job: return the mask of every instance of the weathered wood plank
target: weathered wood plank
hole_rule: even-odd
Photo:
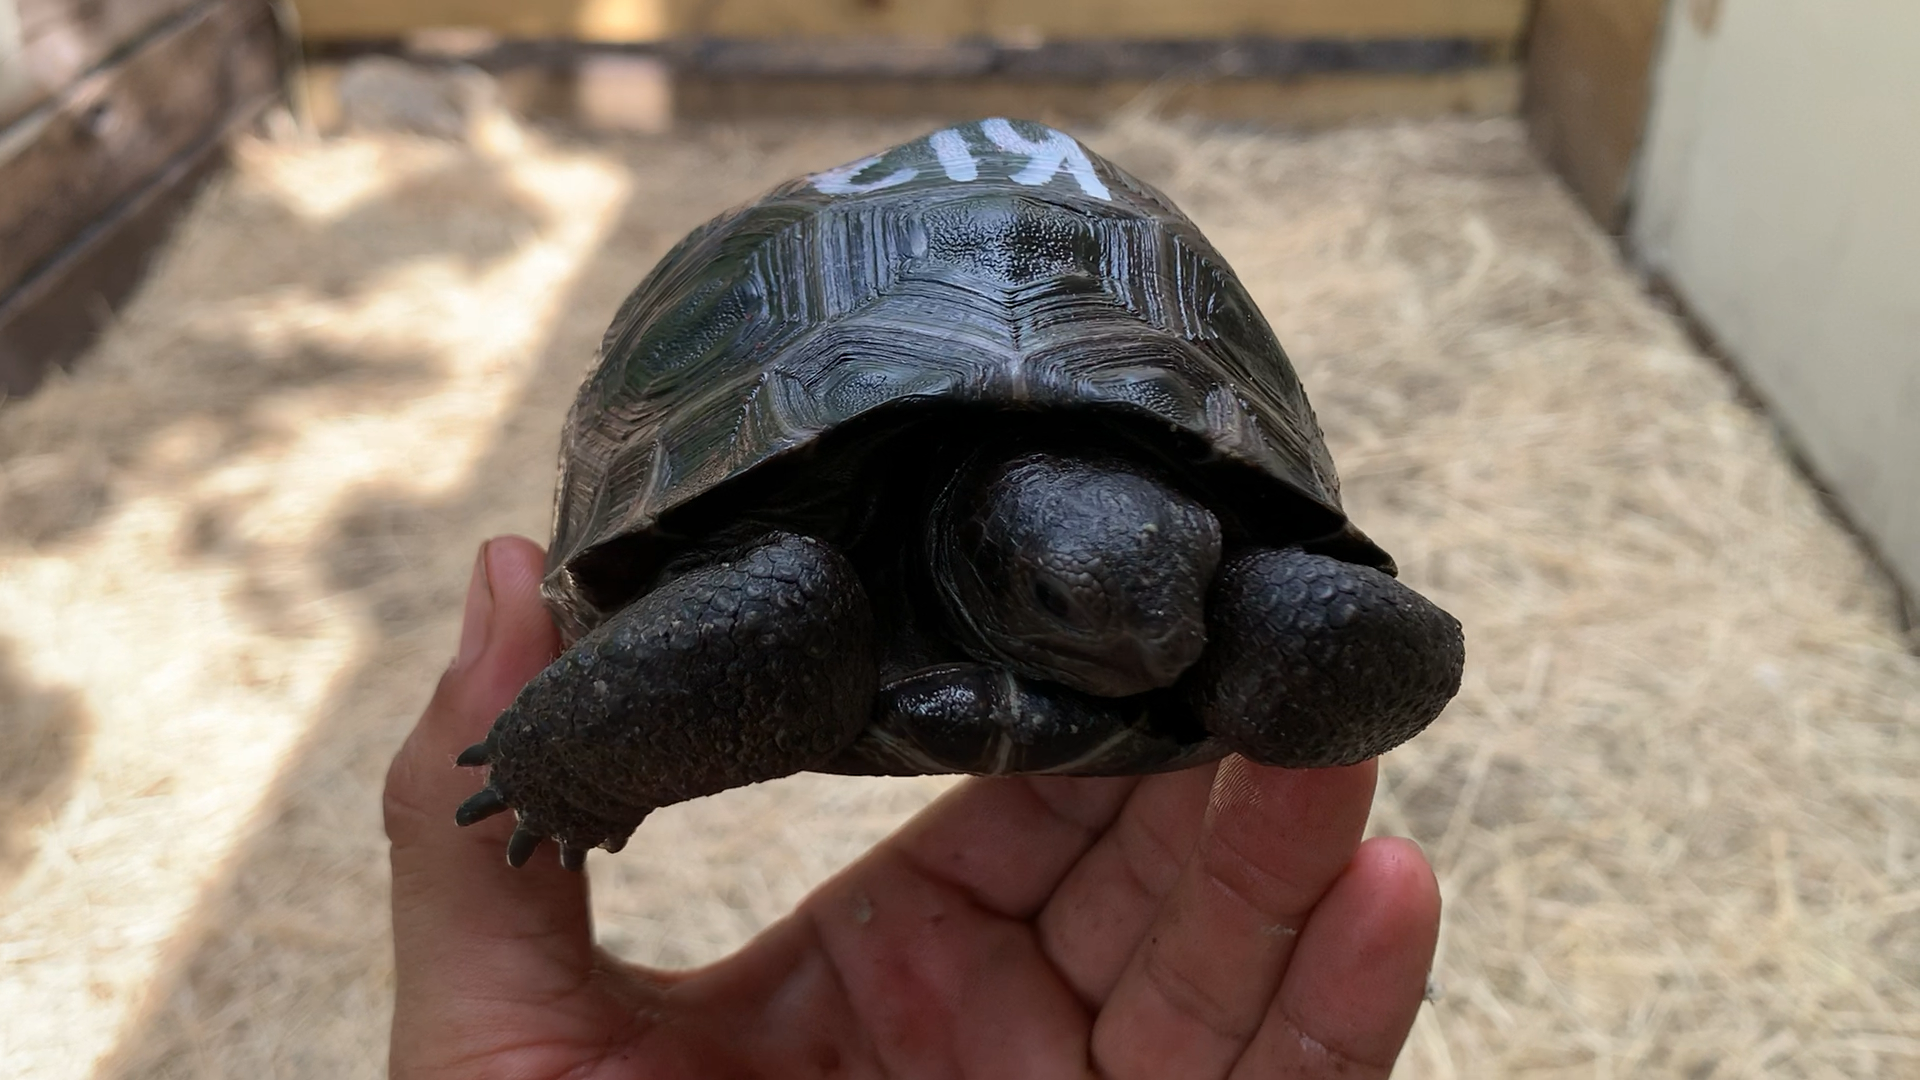
[[[885,116],[938,122],[998,114],[1017,114],[1059,123],[1105,118],[1149,91],[1159,96],[1157,111],[1169,115],[1314,127],[1384,118],[1509,114],[1517,107],[1520,75],[1513,65],[1496,65],[1466,70],[1421,74],[1359,74],[1309,75],[1284,79],[1223,79],[1168,83],[1134,77],[1093,81],[996,77],[924,78],[736,78],[684,75],[674,80],[674,108],[679,115],[700,119],[728,119],[749,116]]]
[[[1294,37],[1465,37],[1503,41],[1517,40],[1526,22],[1528,0],[1213,0],[1207,3],[1175,3],[1164,0],[557,0],[534,4],[521,0],[294,0],[308,40],[394,39],[418,29],[456,26],[487,29],[506,37],[640,42],[703,37],[762,39],[789,37],[1036,40],[1090,38],[1185,39],[1245,36]]]
[[[1651,68],[1664,6],[1663,0],[1541,0],[1529,38],[1523,108],[1532,140],[1602,227],[1616,231],[1621,225],[1624,202],[1649,110]]]
[[[181,155],[224,127],[237,107],[272,91],[276,78],[276,36],[267,10],[251,3],[219,3],[206,6],[144,42],[125,58],[87,77],[0,138],[0,297],[6,294]]]
[[[1423,38],[1283,39],[1242,37],[1230,39],[1160,40],[1064,40],[1017,47],[972,38],[942,43],[903,42],[896,40],[698,39],[661,50],[677,71],[709,77],[775,78],[916,77],[997,77],[1048,80],[1287,78],[1330,73],[1404,74],[1431,73],[1489,66],[1488,43],[1466,38]],[[504,60],[519,50],[509,44],[492,52]],[[484,53],[475,59],[485,64],[491,58]]]
[[[0,301],[0,397],[25,395],[34,389],[50,370],[67,365],[90,345],[103,325],[139,285],[151,256],[202,182],[223,164],[225,141],[217,136],[192,149],[68,248],[28,283]]]
[[[991,36],[1034,34],[1045,37],[1224,38],[1248,35],[1356,37],[1390,37],[1394,36],[1514,38],[1523,30],[1527,6],[1525,0],[1210,0],[1200,3],[1159,0],[985,0],[985,31]],[[769,18],[773,10],[786,7],[776,0],[729,0],[728,7],[739,5],[738,24],[744,26]]]
[[[6,30],[7,12],[0,10],[0,125],[5,125],[59,92],[88,71],[201,0],[0,0],[0,8],[14,7],[11,34]]]

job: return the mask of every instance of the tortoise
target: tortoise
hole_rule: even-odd
[[[543,596],[568,646],[457,761],[490,769],[486,786],[455,813],[464,826],[512,808],[518,819],[506,856],[519,867],[550,837],[571,870],[596,846],[617,851],[653,808],[795,772],[1123,775],[1186,768],[1232,753],[1288,768],[1345,765],[1378,755],[1422,730],[1458,690],[1465,649],[1458,622],[1397,579],[1393,560],[1343,513],[1335,469],[1302,386],[1272,330],[1218,252],[1166,197],[1062,133],[1031,122],[991,119],[960,125],[788,184],[699,228],[670,251],[619,308],[567,419]]]

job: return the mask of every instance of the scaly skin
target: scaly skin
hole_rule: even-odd
[[[928,543],[935,581],[949,620],[977,660],[998,662],[1028,677],[1107,697],[1124,697],[1171,685],[1199,657],[1207,641],[1203,599],[1219,562],[1222,541],[1219,522],[1203,504],[1130,461],[1053,453],[1019,453],[1003,459],[981,457],[963,468],[933,517]]]
[[[1227,749],[1181,721],[1183,702],[1168,693],[1109,699],[1026,678],[998,665],[963,663],[929,668],[881,687],[872,724],[850,748],[818,771],[855,775],[899,775],[965,773],[988,775],[1052,774],[1088,776],[1145,773],[1188,767],[1219,758]]]
[[[1297,768],[1354,764],[1385,752],[1421,731],[1458,691],[1464,662],[1464,641],[1458,621],[1408,587],[1379,571],[1296,550],[1255,550],[1233,557],[1218,576],[1208,602],[1210,647],[1186,683],[1191,708],[1202,723],[1236,752],[1263,764]]]
[[[936,576],[993,547],[991,573],[969,573],[970,588],[945,588],[947,604],[975,601],[969,627],[1003,633],[1007,618],[1051,618],[1033,594],[1037,575],[1061,582],[1073,612],[1093,616],[1062,632],[1078,667],[1105,642],[1122,683],[1146,670],[1130,635],[1160,643],[1183,618],[1204,619],[1198,662],[1156,680],[1147,693],[1090,693],[1025,673],[977,637],[961,639],[973,659],[920,668],[879,687],[872,609],[852,563],[824,541],[777,531],[643,595],[584,637],[532,681],[461,764],[491,766],[489,783],[456,816],[465,825],[511,808],[520,820],[507,855],[518,866],[549,836],[561,840],[563,864],[578,869],[589,847],[617,848],[653,808],[804,770],[874,774],[944,773],[1122,775],[1182,768],[1234,751],[1267,766],[1320,767],[1364,762],[1425,728],[1458,689],[1465,652],[1458,622],[1424,598],[1380,571],[1295,549],[1236,551],[1216,575],[1220,535],[1212,515],[1188,497],[1131,468],[1025,454],[976,490],[972,550],[935,561]],[[1048,502],[1032,489],[1035,482],[1070,479],[1074,497]],[[1206,596],[1189,611],[1162,594],[1184,590]],[[973,597],[989,585],[1011,596]],[[933,529],[956,512],[936,511]],[[1080,571],[1066,575],[1064,550]]]
[[[875,687],[870,606],[849,563],[831,547],[810,538],[775,532],[758,544],[675,579],[641,597],[577,642],[530,682],[496,722],[485,743],[461,760],[490,764],[488,788],[461,812],[467,821],[510,806],[522,822],[509,857],[523,863],[543,837],[558,837],[570,866],[595,844],[617,848],[652,808],[812,768],[846,747],[868,723]]]
[[[1090,776],[1188,767],[1232,751],[1262,764],[1297,768],[1348,765],[1376,756],[1411,738],[1433,720],[1458,689],[1465,655],[1460,624],[1424,597],[1378,571],[1295,550],[1254,549],[1230,557],[1208,596],[1208,649],[1173,690],[1124,698],[1098,698],[986,664],[957,664],[928,670],[882,687],[872,728],[824,771],[865,774],[1045,772]]]

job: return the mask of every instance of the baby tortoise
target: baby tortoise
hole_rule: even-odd
[[[949,129],[787,185],[700,228],[671,251],[619,309],[567,422],[544,595],[569,645],[458,762],[489,768],[488,785],[457,811],[463,825],[511,808],[519,820],[507,856],[518,867],[550,836],[575,870],[594,845],[616,851],[653,808],[803,770],[851,774],[1131,774],[1190,767],[1230,752],[1287,768],[1352,764],[1392,748],[1424,728],[1458,690],[1465,648],[1458,622],[1394,578],[1393,560],[1344,516],[1333,464],[1302,386],[1269,326],[1219,254],[1168,198],[1053,129],[993,118]]]

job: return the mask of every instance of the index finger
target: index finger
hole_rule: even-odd
[[[459,659],[449,668],[389,770],[384,802],[386,829],[392,841],[393,905],[397,992],[395,1032],[484,1028],[492,1022],[487,1015],[518,998],[537,998],[578,977],[594,961],[584,876],[563,870],[551,854],[516,872],[503,857],[510,822],[503,817],[462,829],[454,823],[454,809],[482,786],[476,771],[454,766],[459,751],[479,740],[526,680],[546,666],[558,650],[558,637],[538,597],[543,552],[529,540],[508,536],[483,545],[470,586]]]

